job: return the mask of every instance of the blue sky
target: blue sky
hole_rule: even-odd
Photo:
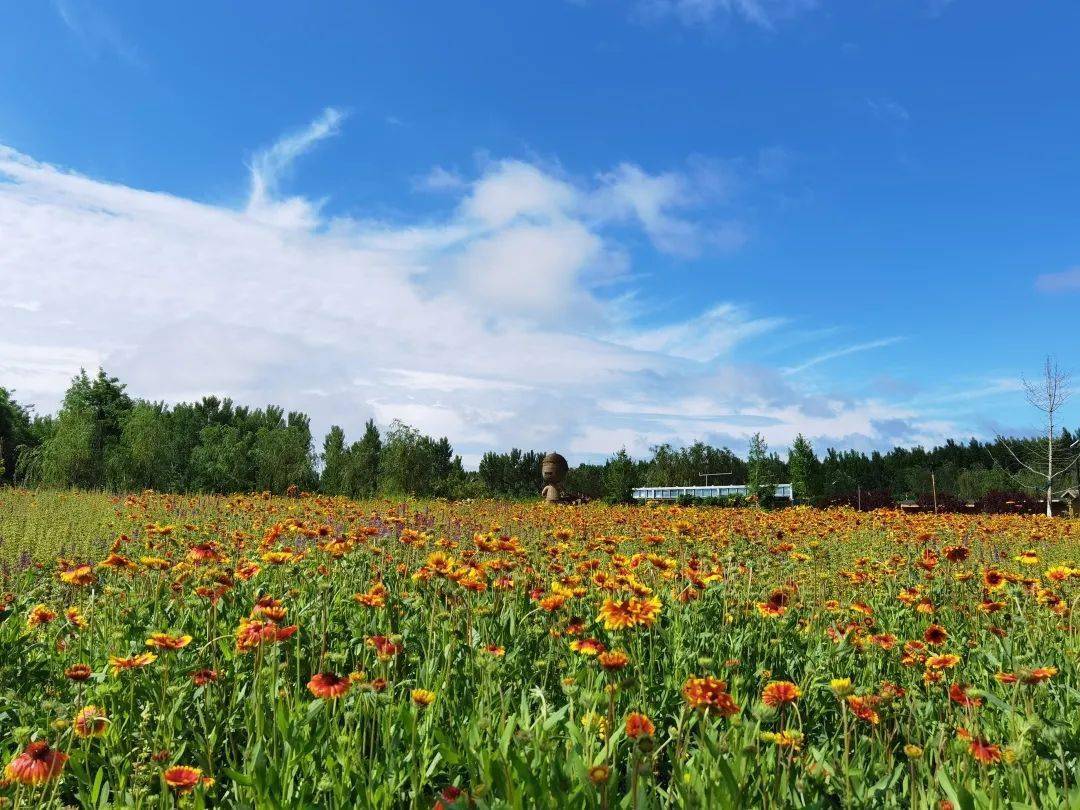
[[[335,420],[354,433],[368,416],[403,419],[451,438],[470,461],[488,447],[558,448],[577,458],[700,438],[741,447],[756,428],[780,449],[801,429],[820,445],[882,447],[1035,426],[1017,389],[1021,372],[1035,372],[1048,351],[1068,367],[1078,341],[1073,315],[1080,300],[1080,202],[1078,4],[925,0],[593,0],[491,3],[158,3],[57,1],[5,4],[0,52],[0,316],[11,325],[0,342],[0,382],[50,411],[77,365],[102,363],[148,397],[178,399],[213,391],[255,404],[271,400],[310,411],[320,431]]]

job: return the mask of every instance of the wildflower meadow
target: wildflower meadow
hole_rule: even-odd
[[[905,515],[895,511],[713,509],[670,506],[555,506],[489,501],[355,501],[340,497],[109,495],[0,490],[0,752],[4,764],[0,801],[5,806],[501,808],[831,807],[996,808],[1080,806],[1080,629],[1075,622],[1079,523],[1032,516]]]

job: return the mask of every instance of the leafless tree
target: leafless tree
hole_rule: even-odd
[[[1045,482],[1046,516],[1052,516],[1051,506],[1055,479],[1070,469],[1077,461],[1077,455],[1069,455],[1080,441],[1075,441],[1066,448],[1056,434],[1059,422],[1059,412],[1071,396],[1070,375],[1060,370],[1056,361],[1047,355],[1041,379],[1034,381],[1022,378],[1026,398],[1029,404],[1044,415],[1045,446],[1040,442],[1034,445],[1033,451],[1023,453],[1029,460],[1022,460],[1010,442],[1003,437],[998,437],[1017,463],[1037,477],[1040,482]],[[1055,458],[1059,462],[1055,469]]]

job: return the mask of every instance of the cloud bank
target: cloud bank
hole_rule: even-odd
[[[625,163],[583,181],[529,162],[508,159],[484,164],[472,178],[435,169],[427,186],[451,198],[442,217],[407,223],[326,216],[317,202],[280,192],[295,160],[340,129],[343,114],[330,108],[308,127],[254,155],[248,203],[236,209],[91,179],[0,146],[0,309],[6,328],[0,347],[0,383],[47,410],[54,409],[77,367],[103,365],[142,397],[175,401],[216,393],[253,406],[273,402],[310,412],[319,431],[336,422],[354,435],[371,415],[382,424],[398,417],[428,432],[449,437],[470,463],[491,448],[558,448],[581,460],[625,446],[637,454],[660,442],[720,441],[739,447],[755,429],[783,448],[799,430],[823,442],[861,446],[935,440],[951,426],[923,420],[910,409],[881,399],[820,393],[780,370],[737,361],[740,346],[785,328],[782,316],[756,314],[732,302],[713,302],[691,318],[661,324],[641,301],[629,252],[622,240],[636,232],[660,254],[676,256],[737,248],[732,232],[746,233],[737,218],[705,222],[698,208],[731,192],[725,174],[697,163],[658,175]]]

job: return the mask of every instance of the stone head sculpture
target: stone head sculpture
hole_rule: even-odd
[[[543,459],[541,465],[541,473],[544,486],[542,492],[544,499],[549,502],[557,502],[562,498],[564,482],[568,473],[568,464],[565,458],[557,453],[548,453]]]

